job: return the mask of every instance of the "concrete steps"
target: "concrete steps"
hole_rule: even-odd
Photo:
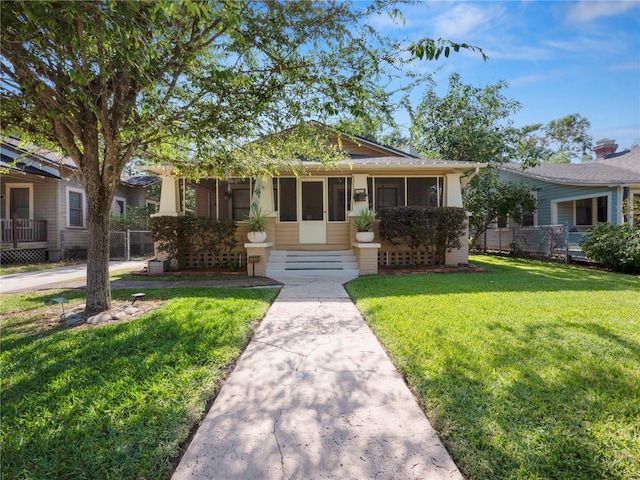
[[[358,276],[359,273],[354,252],[350,250],[336,251],[276,251],[271,252],[266,270],[267,276],[271,277],[275,277],[285,273],[290,273],[299,276],[307,275],[312,276],[351,275]]]

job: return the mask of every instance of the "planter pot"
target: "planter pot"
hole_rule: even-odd
[[[248,232],[247,234],[248,240],[252,243],[261,243],[265,241],[267,236],[267,232]]]
[[[357,232],[356,235],[356,240],[359,242],[364,243],[368,243],[373,241],[374,237],[374,232]]]

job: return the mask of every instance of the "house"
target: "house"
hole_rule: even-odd
[[[242,239],[232,255],[241,262],[254,261],[247,267],[250,274],[254,268],[257,275],[270,275],[280,269],[291,270],[317,269],[325,272],[344,269],[357,270],[359,274],[377,273],[378,265],[405,265],[409,258],[409,249],[381,241],[376,227],[375,241],[368,243],[356,242],[353,220],[359,211],[368,206],[374,209],[405,205],[462,207],[461,176],[484,165],[478,163],[428,160],[382,145],[362,137],[347,137],[334,133],[330,139],[335,145],[340,141],[349,158],[332,166],[310,161],[302,161],[306,171],[305,176],[297,176],[292,172],[281,172],[277,175],[253,179],[243,178],[203,178],[197,183],[191,184],[175,176],[170,165],[145,168],[162,177],[162,185],[159,215],[183,215],[188,210],[199,216],[217,219],[230,218],[238,222],[238,234]],[[246,218],[253,201],[270,214],[266,241],[258,244],[246,243]],[[465,235],[461,249],[447,253],[446,263],[455,265],[468,262],[468,243]],[[418,260],[426,265],[435,262],[433,252],[426,252]],[[192,203],[184,202],[187,198],[193,199]]]
[[[547,225],[567,225],[570,232],[570,243],[575,244],[584,233],[601,221],[616,224],[640,222],[640,212],[637,206],[640,199],[640,147],[616,153],[617,146],[613,140],[605,139],[596,143],[596,160],[579,163],[555,164],[546,163],[523,170],[520,163],[511,163],[502,165],[499,170],[499,175],[502,180],[520,183],[526,182],[537,200],[538,210],[525,216],[522,231],[526,231],[527,227],[537,227]],[[504,223],[491,231],[487,243],[513,226]],[[635,198],[637,208],[629,210],[627,206],[632,204]]]
[[[0,155],[0,207],[1,263],[12,263],[58,261],[63,258],[86,255],[87,236],[86,223],[86,197],[78,168],[71,158],[31,145],[23,145],[16,138],[2,137]],[[124,177],[113,201],[112,212],[122,214],[126,212],[127,206],[147,206],[145,187],[158,180],[154,177]]]

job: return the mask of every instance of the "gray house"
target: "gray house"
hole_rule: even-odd
[[[1,262],[5,264],[44,261],[56,261],[69,256],[74,251],[86,251],[87,240],[86,219],[86,196],[78,168],[70,158],[32,145],[22,145],[20,141],[13,138],[3,137],[0,146],[0,212]],[[156,181],[158,177],[123,177],[112,205],[112,213],[125,213],[128,206],[147,206],[152,202],[147,199],[145,187]]]
[[[592,161],[574,164],[543,164],[523,171],[520,164],[511,163],[501,166],[500,179],[515,182],[527,182],[537,200],[538,209],[534,216],[533,225],[568,224],[573,231],[585,231],[601,222],[620,224],[640,219],[640,212],[625,212],[625,204],[629,200],[640,197],[640,148],[616,153],[617,145],[611,140],[600,140],[595,148],[597,158]]]

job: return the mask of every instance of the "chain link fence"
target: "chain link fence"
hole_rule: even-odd
[[[541,225],[534,227],[524,227],[516,226],[508,228],[491,228],[478,237],[476,246],[480,250],[490,252],[506,253],[515,256],[541,257],[563,259],[567,262],[574,260],[583,261],[587,260],[578,243],[583,234],[579,232],[570,232],[567,223],[557,225]]]
[[[133,258],[141,258],[153,256],[154,252],[154,246],[150,231],[146,230],[127,230],[125,231],[111,231],[109,236],[110,248],[110,260],[129,260]],[[82,243],[82,245],[65,246],[64,233],[61,233],[62,240],[63,258],[67,260],[87,260],[87,250],[86,245],[88,240],[85,238],[84,242],[79,242],[76,234],[74,242],[78,243]]]

